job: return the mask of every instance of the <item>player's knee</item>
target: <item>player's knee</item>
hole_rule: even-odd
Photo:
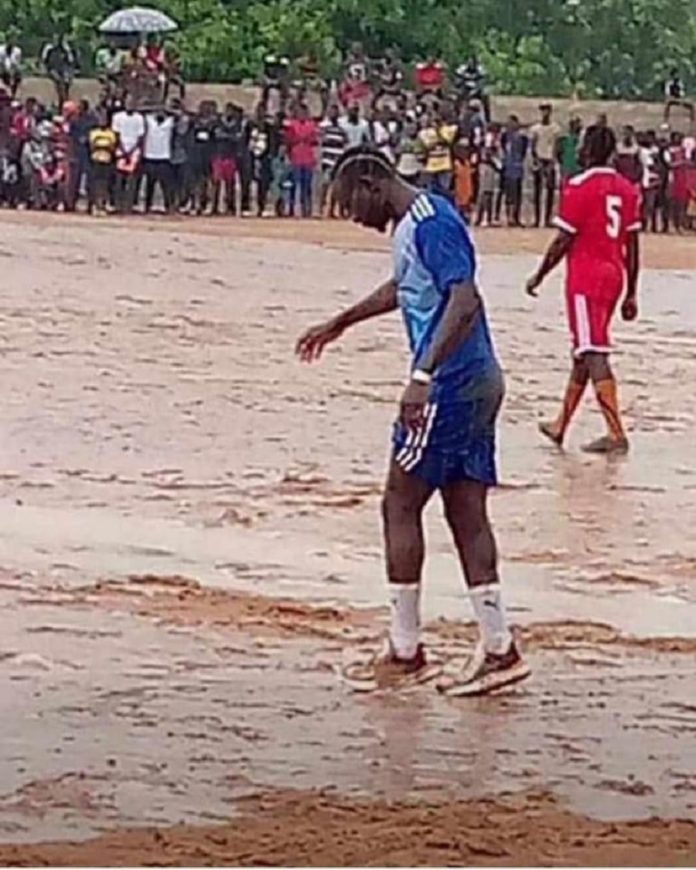
[[[473,494],[469,496],[460,494],[457,498],[444,498],[444,510],[445,518],[451,530],[456,533],[458,537],[475,537],[487,520],[479,497]]]
[[[400,524],[405,524],[417,522],[419,520],[421,512],[421,507],[408,497],[402,493],[388,489],[383,497],[381,506],[382,514],[385,525],[392,526]]]

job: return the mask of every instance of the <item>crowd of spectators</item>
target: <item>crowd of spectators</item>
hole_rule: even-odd
[[[575,117],[561,128],[549,103],[540,104],[538,121],[525,128],[513,114],[503,124],[491,119],[484,72],[475,57],[456,69],[453,86],[442,63],[433,57],[415,67],[413,89],[405,90],[404,71],[394,51],[377,62],[368,60],[358,44],[347,54],[342,79],[333,87],[321,79],[315,57],[299,60],[300,79],[293,79],[287,59],[268,55],[263,72],[260,102],[252,113],[231,102],[221,107],[208,99],[192,110],[185,105],[185,91],[175,63],[156,40],[148,40],[125,52],[104,45],[96,58],[103,89],[98,105],[68,99],[77,57],[65,39],[59,35],[43,51],[43,61],[56,86],[57,108],[46,107],[30,96],[18,101],[21,78],[21,51],[7,40],[0,48],[4,86],[0,91],[0,206],[72,211],[84,208],[93,214],[163,211],[199,215],[338,216],[330,194],[331,171],[345,148],[368,142],[382,152],[406,180],[451,198],[462,213],[479,225],[549,225],[565,181],[579,171],[577,152],[583,124]],[[696,229],[696,141],[664,123],[658,130],[638,133],[628,126],[620,132],[615,167],[643,189],[645,229],[659,231]],[[686,102],[675,73],[668,97],[683,106]],[[167,93],[173,84],[179,90],[175,97]]]

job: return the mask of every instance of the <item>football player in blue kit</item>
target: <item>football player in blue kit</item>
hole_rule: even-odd
[[[357,690],[404,686],[440,677],[441,668],[427,659],[420,637],[421,574],[424,558],[423,511],[436,490],[441,494],[446,518],[457,549],[480,630],[480,641],[468,665],[455,677],[441,678],[437,688],[451,696],[484,694],[525,678],[530,672],[509,630],[499,582],[496,544],[487,511],[487,493],[497,482],[495,454],[496,423],[504,392],[503,377],[491,339],[484,306],[476,284],[476,254],[466,223],[445,198],[416,190],[398,177],[387,157],[366,145],[346,150],[335,167],[333,185],[338,204],[358,223],[382,232],[393,226],[393,276],[358,304],[306,332],[297,342],[297,353],[305,363],[317,360],[325,347],[358,322],[401,309],[412,354],[411,376],[401,398],[399,417],[394,426],[391,459],[382,508],[391,612],[389,636],[385,646],[367,663],[355,663],[344,668],[344,679]]]

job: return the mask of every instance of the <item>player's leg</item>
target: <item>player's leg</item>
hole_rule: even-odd
[[[390,639],[395,652],[400,658],[409,659],[415,656],[419,641],[419,606],[421,575],[424,557],[424,540],[422,522],[423,511],[433,493],[433,488],[418,477],[403,470],[396,462],[392,460],[382,504],[383,530],[387,573],[391,606],[391,620]]]
[[[366,691],[387,687],[394,688],[425,681],[439,675],[441,668],[427,664],[420,640],[420,605],[421,575],[424,557],[424,541],[422,523],[422,513],[433,492],[433,487],[414,474],[404,471],[396,460],[392,458],[382,505],[386,565],[390,603],[390,626],[387,646],[366,663],[349,664],[343,671],[343,677],[354,689]]]
[[[533,169],[533,191],[534,213],[534,225],[536,228],[540,227],[541,221],[542,199],[542,194],[544,178],[543,166],[540,164]]]
[[[628,443],[622,423],[618,404],[617,385],[609,361],[609,354],[611,350],[610,323],[621,294],[620,288],[615,292],[605,292],[592,296],[576,295],[572,297],[573,321],[573,334],[576,357],[583,359],[594,388],[595,395],[607,426],[607,434],[585,446],[585,451],[602,453],[625,452],[628,448]]]
[[[594,387],[596,398],[607,425],[607,434],[583,447],[586,452],[599,453],[622,453],[628,451],[628,440],[622,423],[618,400],[617,383],[610,365],[608,352],[589,352],[583,355]]]
[[[440,688],[447,694],[459,696],[481,694],[524,679],[531,672],[520,654],[508,627],[498,574],[496,542],[487,512],[488,486],[478,481],[464,480],[443,487],[442,494],[446,518],[455,542],[480,630],[480,643],[468,666],[458,678],[441,682]]]
[[[565,392],[561,408],[557,418],[552,422],[543,422],[538,426],[541,432],[558,446],[562,446],[567,430],[579,405],[585,391],[589,378],[589,373],[584,358],[574,358],[568,383]]]
[[[556,181],[556,169],[553,161],[547,161],[545,165],[546,189],[546,199],[545,222],[545,227],[551,227],[553,223],[553,212],[555,203]]]

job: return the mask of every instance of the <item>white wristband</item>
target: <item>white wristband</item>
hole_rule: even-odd
[[[432,382],[433,376],[428,372],[421,369],[415,369],[411,374],[411,380],[418,383],[428,385]]]

